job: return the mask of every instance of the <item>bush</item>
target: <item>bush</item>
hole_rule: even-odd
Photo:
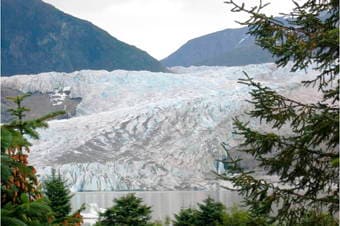
[[[270,224],[266,222],[266,219],[258,217],[251,216],[249,212],[245,210],[238,209],[237,207],[233,207],[232,209],[225,214],[222,225],[231,226],[269,226]]]
[[[326,213],[322,213],[313,211],[309,211],[303,216],[301,222],[296,226],[337,226],[339,225],[339,221],[332,216]]]

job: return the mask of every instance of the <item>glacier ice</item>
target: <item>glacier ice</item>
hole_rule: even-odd
[[[117,70],[113,72],[84,70],[71,73],[62,73],[52,72],[35,75],[20,75],[1,78],[2,86],[9,87],[25,92],[35,92],[50,93],[56,90],[66,90],[72,98],[79,97],[83,99],[77,108],[76,118],[49,121],[49,129],[40,130],[40,139],[33,142],[30,161],[38,169],[38,173],[43,177],[51,173],[51,168],[57,169],[69,182],[73,191],[98,190],[181,190],[213,188],[218,184],[212,171],[216,168],[215,160],[223,158],[224,154],[220,146],[222,140],[232,147],[238,144],[239,138],[232,133],[232,117],[242,116],[249,107],[247,102],[249,87],[238,83],[238,79],[244,77],[244,72],[282,93],[307,100],[319,95],[310,89],[307,93],[301,86],[300,81],[313,77],[318,72],[311,70],[291,73],[288,68],[278,68],[272,63],[239,67],[175,67],[170,69],[175,73],[156,73],[145,71],[131,71]]]

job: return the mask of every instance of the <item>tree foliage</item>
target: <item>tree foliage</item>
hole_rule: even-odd
[[[217,202],[210,198],[208,198],[198,205],[198,209],[190,208],[182,209],[179,213],[174,215],[173,226],[207,226],[205,225],[213,226],[264,226],[268,225],[264,218],[259,218],[253,217],[245,210],[241,210],[234,207],[230,210],[226,210],[225,206],[221,203]]]
[[[49,200],[49,204],[54,213],[55,218],[54,222],[58,223],[63,222],[66,220],[71,211],[71,205],[70,201],[72,197],[71,193],[66,184],[66,181],[63,180],[60,174],[56,175],[54,170],[52,170],[52,176],[45,181],[44,182],[44,193],[48,199]]]
[[[226,216],[225,209],[224,205],[222,203],[214,201],[213,199],[209,197],[202,202],[204,203],[199,203],[198,205],[198,209],[189,208],[185,209],[183,209],[177,214],[175,214],[174,226],[190,226],[195,225],[199,226],[208,225],[214,226],[223,225],[223,221],[225,216]]]
[[[38,128],[46,128],[48,125],[46,121],[64,113],[63,111],[54,112],[39,118],[31,120],[25,120],[25,112],[30,111],[21,104],[28,95],[13,97],[8,97],[16,104],[16,108],[9,110],[15,119],[10,123],[1,125],[1,225],[21,226],[32,225],[32,226],[53,225],[54,213],[50,207],[47,199],[43,197],[40,185],[36,175],[36,169],[28,164],[28,156],[31,145],[27,138],[38,139],[39,135],[37,131]],[[79,225],[81,218],[78,211],[75,216],[69,222],[73,223],[63,225]]]
[[[249,27],[249,33],[255,37],[257,44],[271,52],[276,58],[276,64],[280,67],[287,66],[288,62],[292,62],[292,71],[312,68],[320,73],[315,79],[303,82],[303,86],[312,86],[322,94],[323,98],[312,102],[305,103],[286,97],[259,83],[247,75],[245,79],[241,79],[240,82],[251,87],[251,103],[253,107],[247,114],[252,118],[256,118],[272,127],[272,131],[263,132],[252,128],[249,123],[244,122],[237,118],[234,121],[235,133],[243,136],[244,140],[239,147],[239,151],[253,155],[260,165],[271,175],[279,175],[279,185],[263,179],[255,178],[253,172],[248,172],[239,167],[239,159],[232,159],[229,163],[237,174],[223,177],[233,183],[235,189],[245,197],[245,203],[250,209],[254,215],[262,215],[270,217],[275,221],[290,225],[298,225],[306,213],[325,211],[331,216],[339,210],[339,83],[339,0],[328,0],[322,1],[308,0],[301,4],[294,2],[295,7],[291,13],[285,15],[287,20],[283,22],[272,16],[267,16],[261,12],[266,5],[260,1],[260,5],[249,9],[243,4],[239,5],[232,0],[225,2],[233,6],[232,12],[246,12],[251,16],[247,21],[240,23]],[[288,135],[283,135],[279,132],[284,126],[289,127],[292,132]]]
[[[242,210],[236,207],[232,207],[232,208],[228,210],[224,217],[223,221],[223,225],[228,226],[269,226],[272,225],[268,223],[266,218],[260,217],[255,217],[250,214],[247,210]]]
[[[214,201],[213,199],[209,197],[201,203],[198,204],[197,219],[197,225],[219,225],[223,223],[223,219],[225,211],[225,208],[223,204],[219,202]]]
[[[46,225],[50,225],[53,218],[53,213],[47,203],[47,200],[43,198],[31,201],[27,195],[28,194],[22,193],[20,199],[20,203],[13,204],[9,202],[1,207],[1,225],[19,226],[34,225],[41,226]]]
[[[142,199],[137,197],[133,194],[130,194],[114,200],[115,205],[108,209],[103,213],[100,214],[100,219],[96,225],[105,226],[110,226],[114,225],[125,226],[132,225],[139,226],[143,226],[152,225],[151,221],[151,214],[152,210],[149,206],[142,204]]]
[[[39,184],[35,174],[36,172],[33,166],[28,165],[28,154],[30,150],[29,148],[31,145],[27,138],[37,139],[40,137],[35,129],[42,128],[46,128],[47,124],[46,120],[56,117],[56,116],[64,113],[63,111],[55,112],[33,120],[24,120],[25,112],[30,110],[21,105],[23,101],[29,94],[15,97],[7,97],[16,104],[16,108],[9,110],[15,119],[8,124],[1,125],[1,162],[2,160],[1,169],[2,170],[1,177],[1,204],[3,205],[9,202],[16,203],[21,203],[21,194],[28,194],[29,199],[32,200],[38,199],[42,196],[39,188]]]
[[[223,224],[223,220],[225,216],[225,208],[223,204],[219,202],[214,201],[213,199],[209,197],[202,202],[204,203],[199,203],[198,205],[198,209],[186,208],[188,209],[182,209],[179,213],[175,215],[174,226],[188,226],[195,225],[199,226],[208,225],[214,226],[221,225]]]
[[[175,214],[173,224],[175,226],[189,226],[196,225],[197,219],[197,210],[192,208],[188,208],[184,209],[181,209],[179,213],[177,214]]]

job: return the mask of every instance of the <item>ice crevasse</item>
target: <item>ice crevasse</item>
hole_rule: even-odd
[[[308,101],[319,96],[313,89],[303,88],[300,81],[315,77],[317,72],[312,70],[292,72],[288,68],[276,68],[275,64],[250,65],[241,67],[175,67],[170,69],[175,73],[157,73],[145,71],[129,71],[117,70],[112,72],[84,70],[71,73],[62,73],[52,72],[33,75],[20,75],[1,78],[2,86],[9,87],[25,92],[34,92],[49,93],[66,87],[71,97],[80,97],[81,101],[77,108],[75,118],[49,121],[49,129],[40,130],[40,140],[34,140],[29,162],[37,168],[42,178],[50,173],[52,167],[58,170],[68,181],[73,191],[106,190],[182,190],[215,188],[219,183],[212,171],[217,170],[219,167],[215,160],[226,156],[219,143],[224,142],[232,148],[237,146],[241,138],[234,135],[232,120],[235,116],[247,118],[243,113],[251,106],[244,100],[249,99],[249,87],[238,82],[238,78],[244,78],[244,73],[286,95]],[[250,122],[259,127],[257,120]]]

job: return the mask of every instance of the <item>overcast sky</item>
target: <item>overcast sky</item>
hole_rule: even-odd
[[[79,18],[87,20],[105,30],[120,40],[144,50],[154,57],[160,60],[172,53],[189,40],[203,35],[228,28],[234,28],[240,26],[233,21],[238,20],[242,20],[243,16],[239,14],[230,12],[230,6],[224,3],[224,0],[44,0],[65,12]],[[289,0],[270,0],[271,4],[266,11],[271,14],[276,15],[280,12],[287,12],[291,9],[292,5]],[[235,0],[238,2],[245,2],[249,5],[258,2],[258,0]]]

